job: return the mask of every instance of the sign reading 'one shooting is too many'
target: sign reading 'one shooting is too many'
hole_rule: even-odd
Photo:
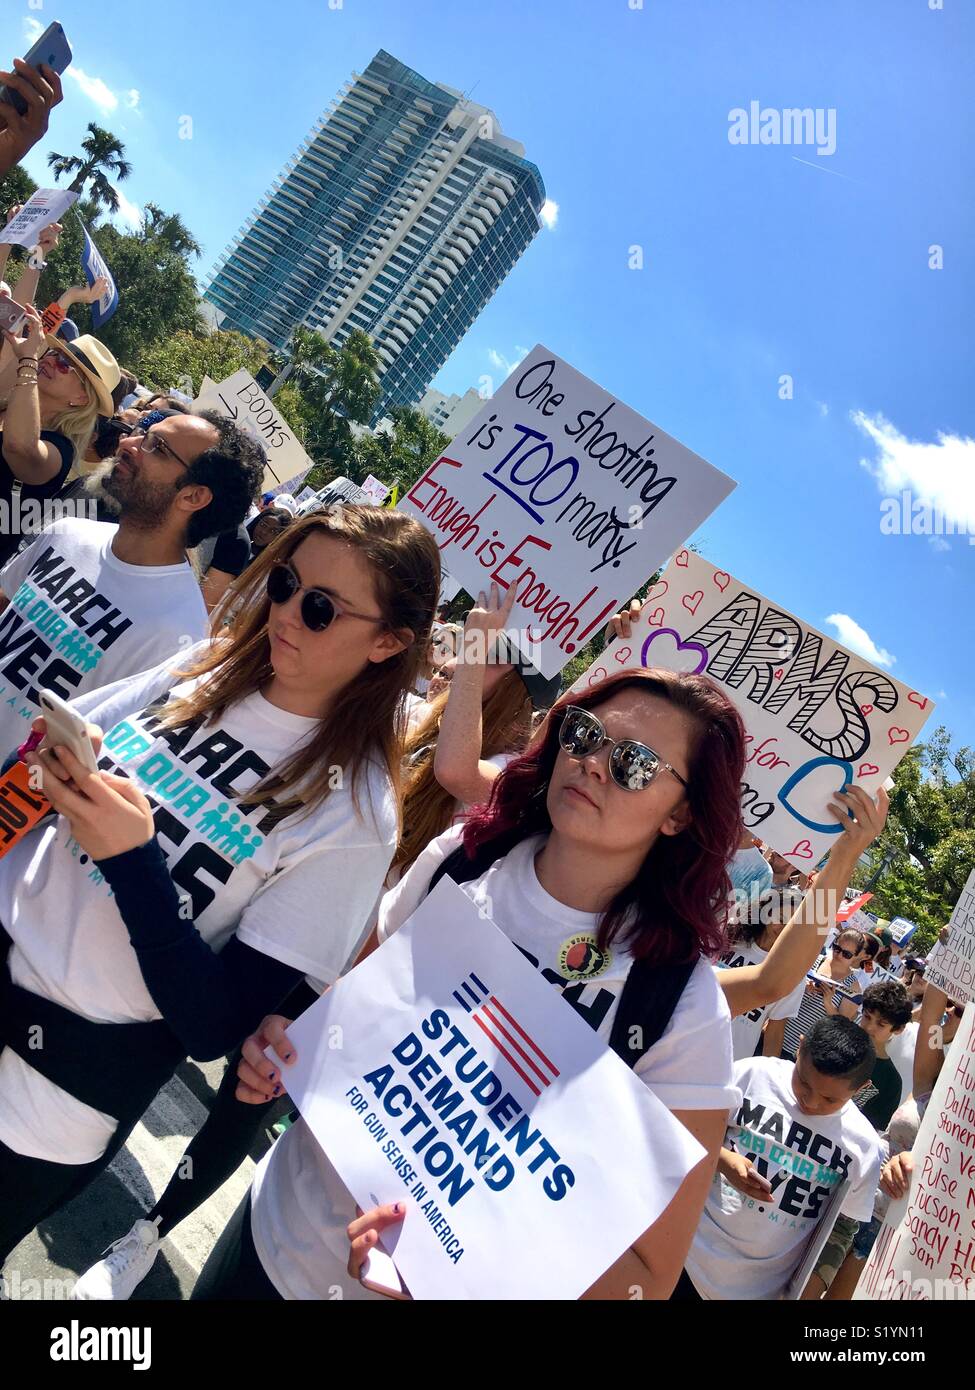
[[[827,805],[843,783],[857,783],[873,794],[892,772],[931,713],[933,703],[690,551],[680,550],[650,591],[630,639],[611,641],[573,689],[582,689],[629,665],[708,673],[734,701],[745,724],[748,749],[742,796],[743,823],[791,862],[808,869],[826,852],[841,828]]]
[[[547,676],[555,676],[611,615],[734,489],[733,481],[540,345],[525,358],[488,403],[400,501],[400,507],[425,523],[437,537],[447,568],[474,597],[494,580],[504,589],[516,585],[516,601],[509,630],[522,654]]]

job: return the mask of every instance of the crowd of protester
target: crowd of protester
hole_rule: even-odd
[[[72,286],[42,311],[31,302],[38,274],[26,271],[14,288],[24,321],[4,338],[0,369],[0,496],[11,518],[27,500],[84,499],[95,511],[0,537],[0,751],[39,775],[52,811],[0,859],[0,1260],[104,1170],[183,1059],[228,1060],[214,1105],[161,1199],[85,1271],[77,1299],[130,1298],[170,1233],[240,1166],[288,1081],[265,1047],[294,1064],[288,1022],[401,927],[444,873],[452,877],[539,970],[706,1150],[662,1215],[588,1290],[591,1298],[774,1299],[785,1295],[816,1229],[829,1236],[801,1297],[849,1298],[889,1199],[902,1193],[911,1171],[911,1147],[959,1013],[878,925],[869,932],[835,922],[858,860],[884,827],[888,798],[848,785],[829,804],[840,831],[819,873],[807,876],[742,829],[739,794],[747,747],[736,707],[708,676],[628,669],[569,696],[501,644],[515,591],[481,593],[461,625],[441,622],[439,549],[421,524],[389,508],[341,505],[298,519],[289,496],[262,494],[263,450],[229,419],[140,386],[95,337],[74,331],[66,310],[99,290]],[[272,1145],[198,1281],[197,1299],[381,1298],[358,1279],[367,1254],[404,1213],[400,1205],[362,1212],[299,1116]],[[0,174],[42,135],[61,91],[55,74],[18,64],[1,79],[25,96],[26,116],[0,105]],[[39,690],[67,698],[87,723],[100,770],[89,772],[68,749],[48,747]],[[625,636],[639,604],[610,624]]]

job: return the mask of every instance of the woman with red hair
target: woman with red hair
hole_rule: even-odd
[[[587,1298],[629,1298],[637,1285],[645,1298],[668,1298],[677,1280],[711,1181],[729,1112],[739,1101],[732,1073],[731,1010],[711,961],[723,942],[730,885],[727,868],[740,840],[740,788],[745,756],[744,728],[733,704],[707,676],[641,669],[623,672],[556,704],[532,744],[497,777],[489,804],[431,842],[383,902],[369,951],[404,924],[445,870],[702,1144],[706,1152],[657,1222],[590,1288]],[[361,1266],[383,1229],[403,1217],[402,1204],[356,1216],[353,1200],[307,1127],[299,1122],[275,1144],[257,1172],[254,1187],[211,1256],[194,1297],[327,1298],[337,1285],[346,1297],[377,1297],[357,1282]],[[238,1098],[264,1101],[270,1090],[265,1045],[295,1057],[279,1019],[271,1019],[244,1047]],[[734,971],[734,1009],[747,1008],[763,988],[758,968]],[[633,1031],[631,1002],[620,1004],[631,976],[650,1005]],[[845,826],[864,809],[848,795],[838,792],[832,811]],[[785,943],[786,968],[796,971],[814,933],[805,925],[799,950]]]

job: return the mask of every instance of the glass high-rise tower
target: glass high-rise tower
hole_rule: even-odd
[[[382,362],[382,392],[374,420],[396,403],[415,403],[540,228],[545,191],[541,176],[519,143],[503,135],[495,115],[447,86],[430,82],[383,50],[346,85],[215,267],[206,295],[221,326],[263,338],[282,351],[297,324],[316,329],[336,347],[357,327],[371,335]]]

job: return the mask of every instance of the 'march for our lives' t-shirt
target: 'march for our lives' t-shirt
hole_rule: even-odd
[[[398,821],[394,792],[386,769],[372,763],[358,788],[360,812],[356,811],[348,777],[308,816],[273,803],[251,805],[239,798],[313,734],[319,721],[282,711],[256,692],[229,707],[216,723],[160,728],[161,697],[188,692],[201,677],[175,684],[173,668],[186,664],[186,656],[79,699],[74,708],[106,730],[100,767],[129,776],[152,803],[156,833],[173,881],[203,939],[218,951],[235,933],[243,943],[330,985],[347,962],[374,906],[396,845]],[[92,1021],[111,1023],[148,1021],[160,1018],[107,882],[72,836],[67,820],[60,816],[29,833],[0,860],[0,920],[13,940],[8,959],[13,982]],[[19,1154],[61,1163],[84,1164],[102,1155],[116,1122],[57,1087],[7,1048],[0,1055],[0,1141]]]
[[[63,517],[14,557],[0,573],[0,589],[10,603],[0,613],[0,762],[27,738],[31,722],[40,712],[37,691],[44,686],[67,700],[155,666],[173,653],[184,652],[207,635],[208,620],[199,585],[188,562],[171,566],[142,566],[121,562],[111,551],[117,527],[111,523]]]
[[[723,1147],[748,1157],[773,1189],[766,1200],[747,1197],[716,1173],[685,1265],[697,1292],[706,1300],[766,1300],[778,1298],[785,1290],[805,1245],[837,1184],[845,1180],[849,1185],[842,1201],[842,1215],[861,1222],[871,1219],[882,1157],[877,1134],[851,1100],[833,1115],[807,1115],[799,1107],[792,1088],[793,1062],[763,1057],[735,1063],[735,1080],[742,1093],[742,1103],[731,1112]]]

